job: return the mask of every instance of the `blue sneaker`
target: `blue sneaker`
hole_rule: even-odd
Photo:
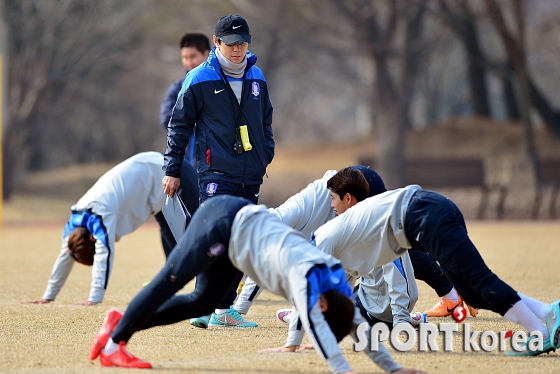
[[[206,315],[208,316],[204,316],[196,318],[191,318],[190,320],[190,324],[196,327],[206,329],[208,326],[210,315]]]
[[[231,327],[250,328],[259,326],[254,322],[248,321],[243,318],[231,305],[230,308],[223,314],[219,315],[212,313],[209,323],[208,327]]]
[[[560,348],[560,300],[552,303],[550,310],[545,318],[545,322],[548,329],[550,333],[550,337],[551,345],[555,348]]]
[[[518,351],[512,349],[506,352],[506,356],[520,357],[535,356],[546,353],[553,352],[556,350],[551,344],[551,338],[544,339],[543,344],[543,350],[530,350],[528,346],[529,341],[536,337],[532,336],[527,339],[527,341],[521,345],[522,350]]]

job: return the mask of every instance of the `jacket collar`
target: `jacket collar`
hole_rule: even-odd
[[[209,54],[207,61],[216,71],[221,71],[221,68],[217,58],[215,52],[216,47],[214,46]],[[253,66],[254,66],[257,60],[257,56],[249,51],[248,49],[247,51],[247,64],[246,71],[247,71]]]

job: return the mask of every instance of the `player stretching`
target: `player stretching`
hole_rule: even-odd
[[[101,354],[101,365],[138,368],[150,368],[151,364],[135,357],[126,350],[126,344],[135,332],[155,326],[171,324],[211,312],[225,295],[236,287],[244,272],[263,287],[273,293],[294,301],[295,306],[300,312],[301,320],[317,352],[336,373],[353,373],[337,344],[349,332],[355,338],[355,325],[364,321],[350,299],[351,291],[345,279],[345,273],[336,259],[319,251],[307,242],[299,233],[283,223],[263,206],[252,205],[247,199],[224,195],[215,197],[203,203],[193,217],[188,228],[159,274],[132,300],[123,316],[115,309],[110,310],[93,343],[90,352],[90,359],[94,359]],[[379,350],[365,353],[384,370],[416,373],[416,370],[402,368],[394,362],[383,346]],[[174,294],[196,276],[197,280],[194,292],[186,295]]]
[[[503,316],[510,321],[519,324],[529,331],[538,331],[542,334],[544,343],[542,349],[531,350],[528,342],[536,337],[530,336],[525,345],[525,349],[520,352],[512,350],[505,354],[512,356],[536,355],[560,348],[560,300],[550,305],[518,293],[500,279],[487,267],[475,246],[468,237],[463,215],[453,202],[439,193],[422,189],[416,184],[368,198],[316,230],[314,239],[318,248],[326,253],[335,254],[348,269],[359,272],[365,272],[374,267],[393,261],[412,247],[429,253],[441,266],[445,274],[467,303],[477,308],[489,309]]]
[[[161,212],[164,194],[159,184],[163,175],[163,154],[156,152],[144,152],[133,156],[117,165],[102,176],[72,208],[70,219],[66,225],[62,240],[62,249],[53,267],[46,291],[41,299],[23,302],[23,303],[46,304],[54,300],[67,279],[75,261],[92,267],[92,282],[88,300],[77,302],[76,305],[94,305],[102,302],[107,288],[114,258],[114,244],[123,236],[132,232],[142,225],[154,214],[160,226],[162,241],[166,257],[177,244]],[[195,170],[186,162],[183,167],[182,182],[183,190],[180,194],[191,213],[198,207],[197,177]]]
[[[270,208],[270,212],[276,215],[285,223],[303,233],[304,237],[309,238],[311,233],[323,224],[369,196],[373,196],[386,191],[383,179],[373,170],[364,166],[353,166],[337,171],[333,170],[327,171],[323,177],[311,183],[303,190],[290,198],[277,208]],[[372,325],[377,322],[385,323],[391,328],[400,322],[415,324],[419,323],[411,319],[410,314],[418,298],[418,291],[410,258],[405,254],[403,257],[375,269],[360,279],[360,283],[354,297],[357,305],[368,322]],[[238,312],[246,314],[252,303],[260,293],[260,289],[252,279],[248,278],[234,306]],[[293,332],[294,338],[289,340],[285,348],[275,349],[276,350],[294,351],[301,342],[303,335],[301,328],[297,329],[297,319],[293,319],[289,331],[298,330]],[[280,309],[276,314],[281,321],[288,323],[291,309]]]

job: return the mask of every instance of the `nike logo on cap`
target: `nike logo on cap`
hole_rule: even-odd
[[[225,89],[220,89],[222,90],[215,90],[214,93],[217,94],[223,91]]]
[[[242,26],[240,25],[236,26],[232,26],[233,29],[236,29]]]

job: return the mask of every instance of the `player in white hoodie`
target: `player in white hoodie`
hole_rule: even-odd
[[[553,351],[560,347],[560,300],[549,304],[531,298],[517,292],[491,272],[468,236],[464,218],[458,207],[451,200],[434,191],[422,190],[420,186],[412,185],[371,197],[357,204],[341,215],[328,222],[315,231],[314,240],[319,249],[340,259],[347,272],[366,273],[372,268],[390,262],[399,257],[412,247],[429,253],[441,266],[444,273],[467,303],[476,308],[489,309],[503,316],[510,321],[521,325],[528,331],[539,331],[543,337],[543,346],[535,349],[528,341],[536,337],[531,336],[520,353],[514,350],[506,352],[511,356],[529,356]]]
[[[102,302],[107,288],[114,258],[114,244],[123,236],[132,232],[145,223],[154,214],[161,228],[162,243],[167,257],[176,244],[176,242],[161,212],[164,194],[161,188],[161,180],[164,174],[162,169],[164,158],[160,152],[142,152],[127,159],[106,172],[79,200],[72,208],[70,219],[66,225],[62,240],[62,247],[59,255],[55,262],[45,293],[41,299],[23,302],[25,303],[44,304],[53,301],[65,283],[75,261],[92,267],[92,281],[88,300],[77,302],[76,305],[94,305]],[[196,171],[189,165],[184,165],[182,172],[182,189],[181,196],[190,212],[194,212],[198,206],[198,192]]]
[[[222,195],[205,201],[193,216],[188,228],[170,255],[166,264],[160,272],[130,303],[124,315],[114,309],[110,310],[93,343],[90,352],[90,360],[101,355],[101,365],[137,368],[150,368],[149,363],[135,357],[126,350],[126,344],[135,332],[156,326],[174,323],[211,312],[225,295],[236,287],[244,272],[264,288],[291,301],[300,312],[300,318],[316,351],[326,362],[334,373],[354,373],[336,343],[349,333],[356,339],[355,330],[357,325],[365,321],[350,299],[351,291],[339,262],[333,257],[317,250],[297,231],[283,223],[262,205],[254,205],[244,198]],[[385,348],[381,345],[379,350],[365,352],[373,361],[386,371],[416,373],[416,370],[402,368],[395,363]],[[196,276],[197,280],[194,293],[174,295],[187,283]]]
[[[328,170],[322,178],[311,183],[303,190],[290,198],[277,208],[270,208],[270,212],[276,215],[284,222],[301,232],[306,238],[310,238],[313,231],[337,215],[344,212],[339,205],[337,210],[332,204],[331,192],[328,183],[336,183],[336,195],[355,204],[369,196],[373,196],[386,191],[383,179],[373,170],[364,166],[353,166],[340,171]],[[399,323],[417,324],[409,315],[418,299],[418,290],[414,277],[414,271],[409,257],[406,253],[402,258],[374,269],[360,279],[360,284],[355,291],[356,302],[364,317],[372,325],[379,321],[388,324],[390,328]],[[251,278],[247,278],[234,306],[239,313],[246,314],[261,290]],[[288,339],[287,346],[291,352],[301,341],[303,334],[295,318],[290,324],[290,330],[298,330],[293,339]],[[357,177],[361,173],[364,177],[370,192],[366,192],[367,187]],[[281,309],[277,314],[292,314],[286,309]],[[282,321],[287,322],[289,318],[283,317]]]

